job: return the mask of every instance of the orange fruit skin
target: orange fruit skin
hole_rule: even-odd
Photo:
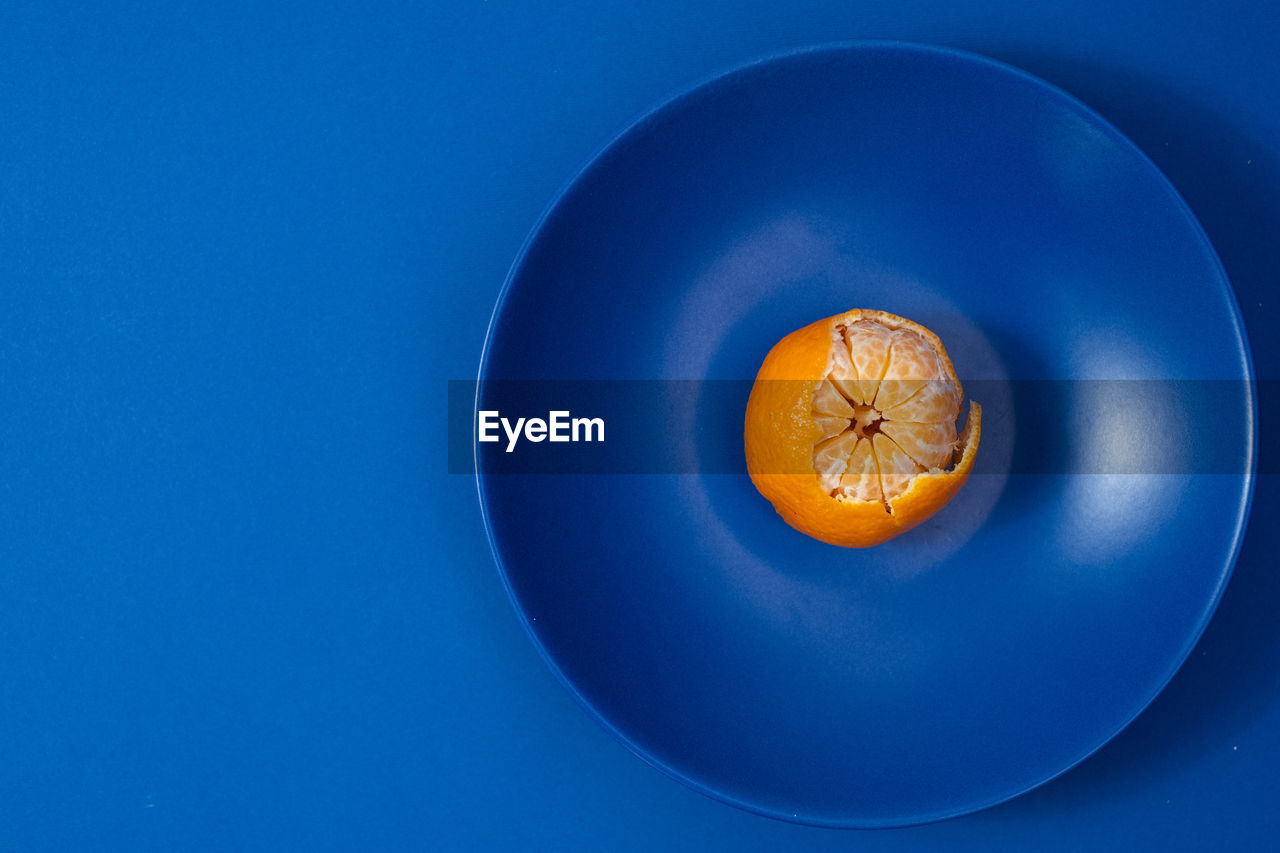
[[[892,514],[880,502],[836,500],[822,488],[813,466],[813,449],[823,432],[812,416],[814,392],[826,373],[834,325],[867,319],[916,331],[935,347],[950,377],[955,378],[954,369],[939,338],[924,327],[884,311],[854,310],[820,320],[787,335],[770,350],[758,373],[747,404],[744,433],[747,468],[753,484],[791,527],[821,541],[842,547],[865,548],[883,543],[930,519],[957,494],[970,475],[981,434],[981,406],[971,401],[966,424],[957,441],[958,459],[949,470],[919,473],[905,493],[891,500]]]

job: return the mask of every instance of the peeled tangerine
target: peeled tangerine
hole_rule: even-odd
[[[882,311],[855,310],[818,321],[784,337],[767,355],[750,393],[745,422],[746,461],[752,481],[788,524],[811,537],[842,547],[868,547],[883,543],[932,517],[953,498],[968,478],[980,438],[981,407],[971,401],[963,432],[956,434],[963,390],[940,339],[924,326]]]

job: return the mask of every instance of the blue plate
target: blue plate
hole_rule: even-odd
[[[480,407],[489,406],[486,380],[647,380],[634,426],[610,420],[611,434],[671,449],[671,469],[609,474],[496,471],[478,449],[480,497],[495,556],[515,607],[548,663],[586,707],[640,756],[705,794],[765,815],[818,825],[868,827],[925,822],[979,809],[1027,791],[1084,759],[1131,721],[1170,679],[1207,624],[1231,571],[1250,503],[1256,443],[1251,361],[1236,303],[1214,252],[1189,210],[1154,166],[1110,125],[1068,95],[1018,70],[975,56],[919,46],[866,43],[803,50],[740,68],[678,97],[637,121],[587,166],[558,197],[524,247],[497,304],[481,365]],[[791,530],[753,489],[740,465],[744,393],[771,344],[808,322],[854,307],[883,309],[921,322],[944,339],[970,396],[985,404],[979,469],[955,501],[926,526],[865,552],[829,547]]]

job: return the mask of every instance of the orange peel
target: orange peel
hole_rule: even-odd
[[[784,337],[768,353],[753,384],[745,416],[744,440],[748,472],[754,485],[789,525],[803,533],[833,545],[862,548],[883,543],[933,517],[960,491],[972,469],[981,434],[981,405],[971,401],[962,431],[956,432],[964,392],[941,340],[924,326],[883,311],[853,310],[817,321]]]

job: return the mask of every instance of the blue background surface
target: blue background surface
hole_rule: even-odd
[[[1161,849],[1260,848],[1280,832],[1280,636],[1276,475],[1261,476],[1242,558],[1217,614],[1189,662],[1146,713],[1092,759],[1033,793],[978,815],[907,830],[848,832],[786,825],[714,803],[645,766],[584,713],[540,661],[511,610],[487,550],[471,479],[446,473],[446,380],[473,376],[489,314],[509,264],[546,203],[577,168],[640,111],[724,68],[793,46],[854,38],[910,39],[976,51],[1021,67],[1081,98],[1139,144],[1184,195],[1214,242],[1239,295],[1261,379],[1280,379],[1274,238],[1280,227],[1280,12],[1270,3],[1075,3],[1043,8],[1011,3],[562,4],[552,10],[514,3],[226,4],[210,8],[173,4],[9,4],[0,9],[0,677],[0,848],[400,848],[958,850],[1115,848],[1122,840]],[[1275,399],[1261,399],[1261,468],[1276,471]]]

